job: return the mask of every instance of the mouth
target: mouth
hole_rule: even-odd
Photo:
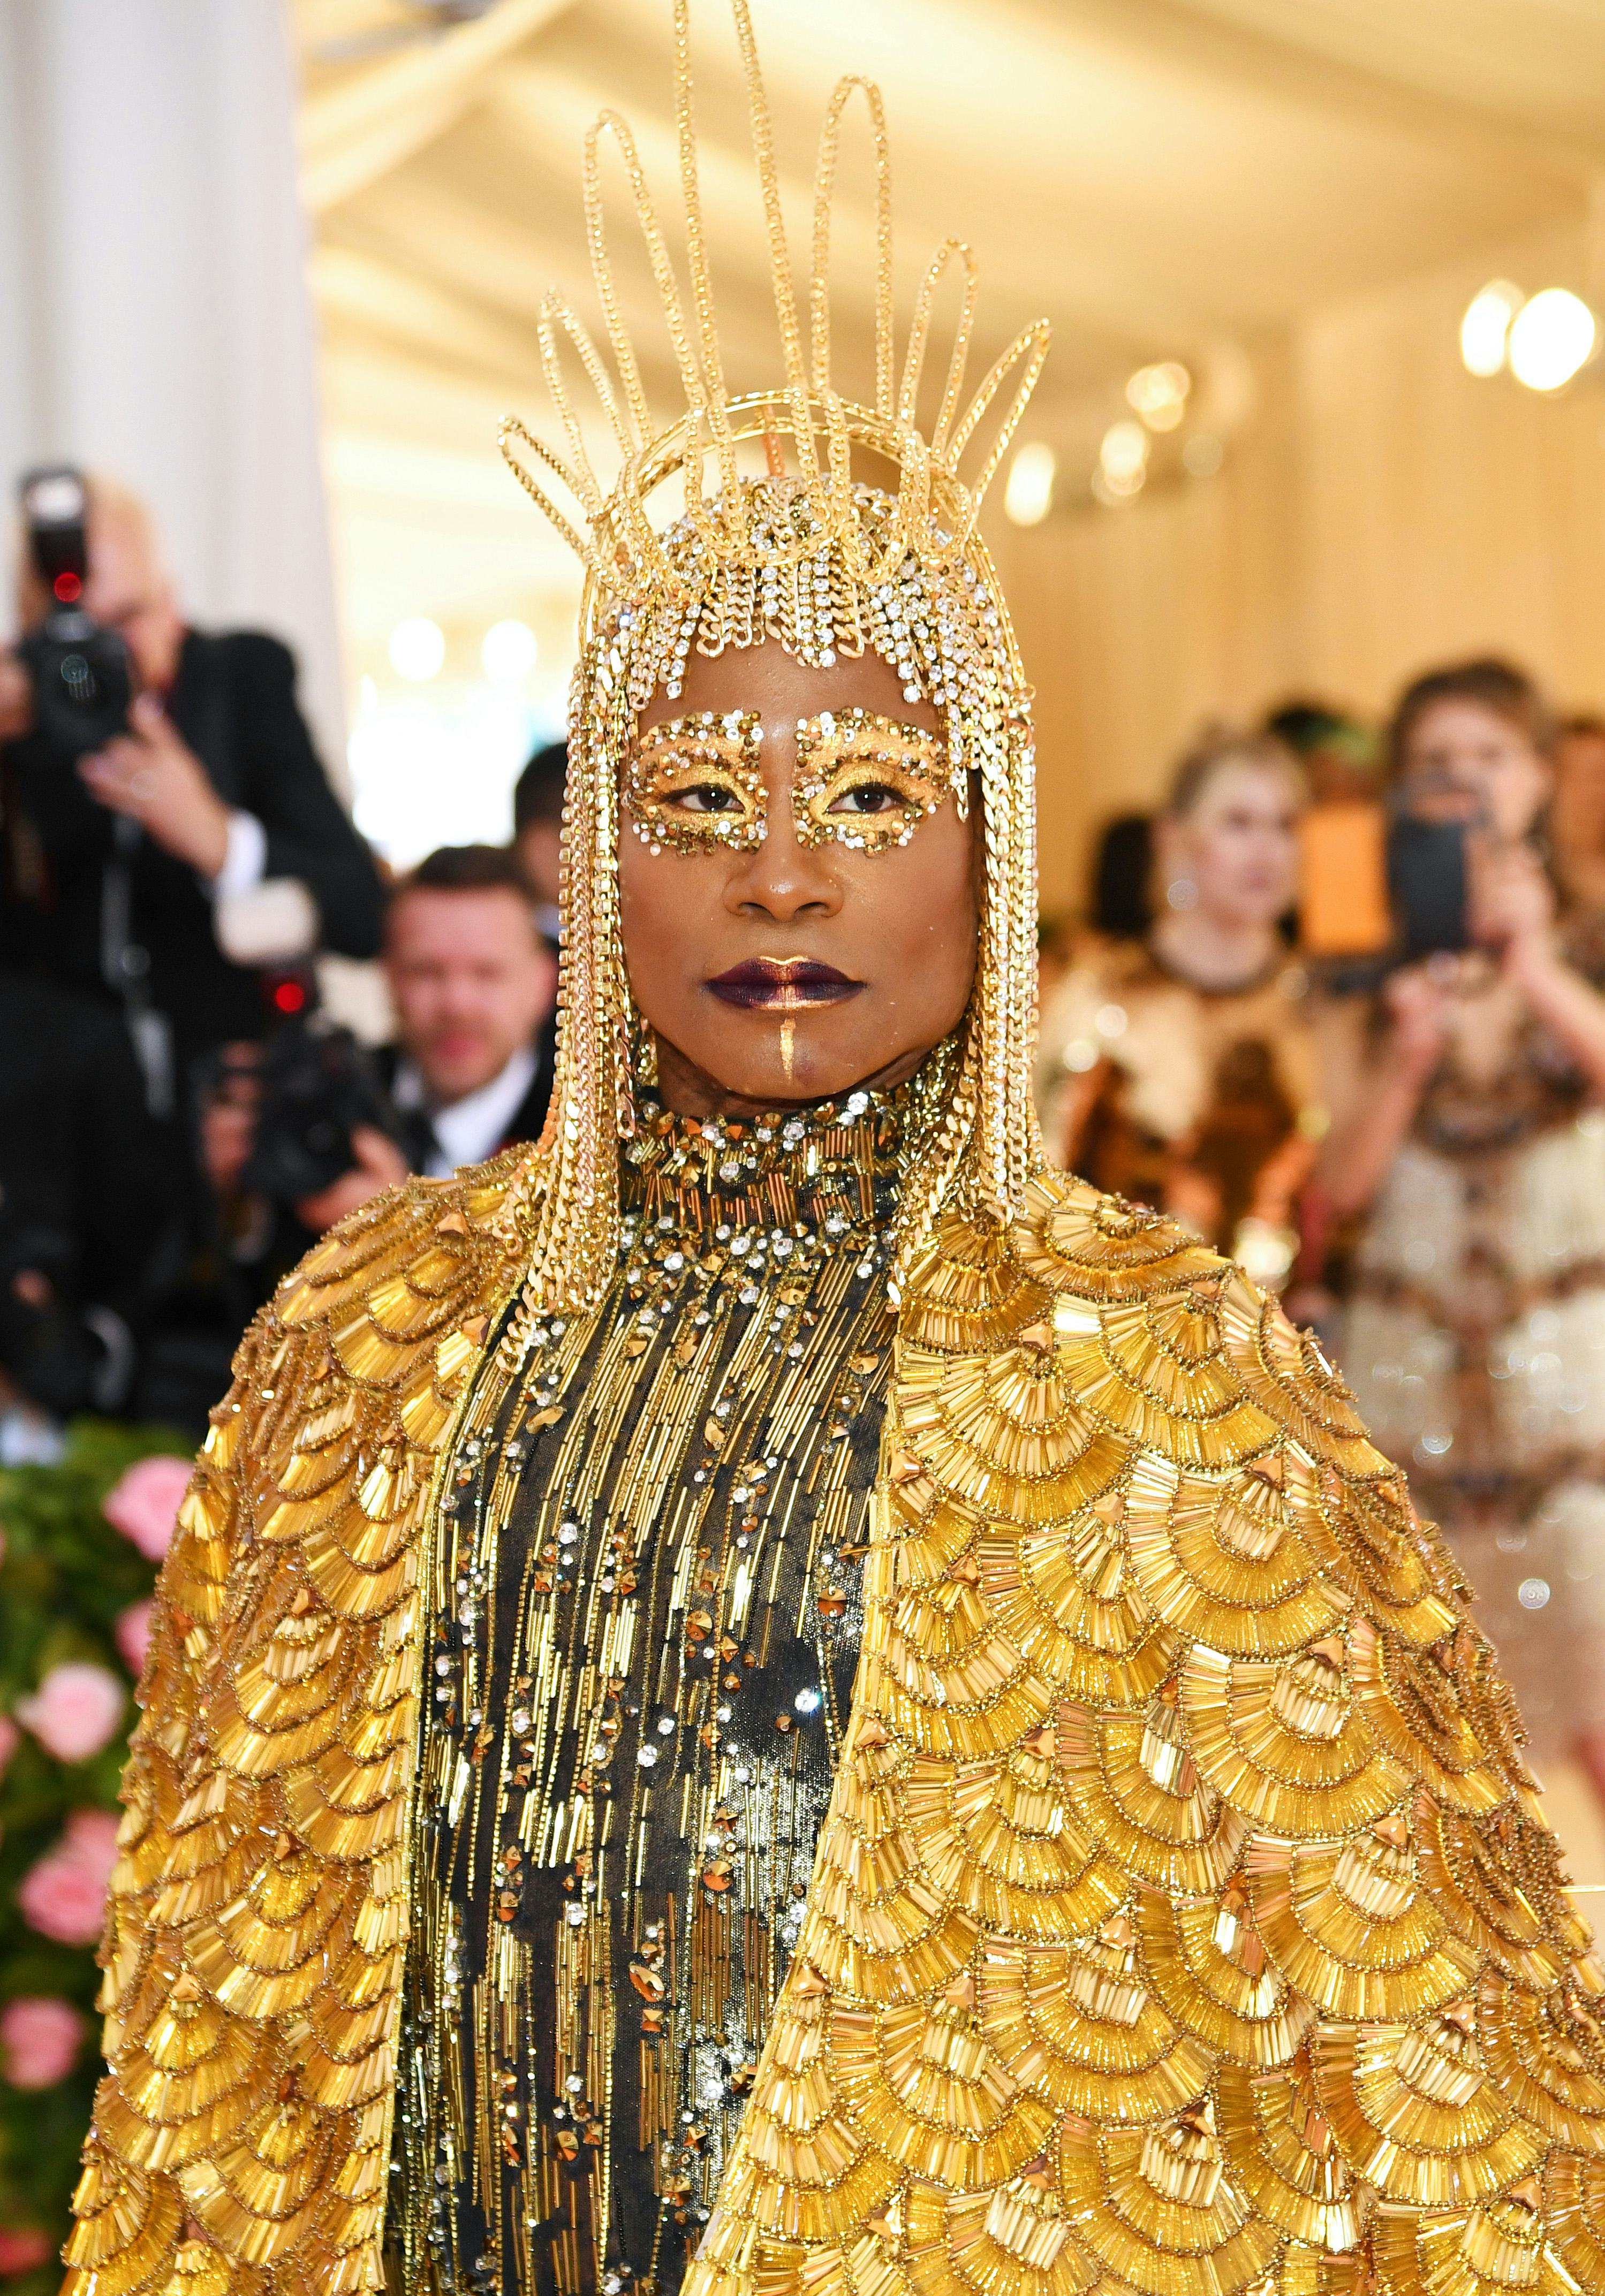
[[[724,1003],[744,1009],[789,1012],[843,1003],[860,993],[866,985],[817,960],[793,958],[752,958],[710,980],[705,986]]]

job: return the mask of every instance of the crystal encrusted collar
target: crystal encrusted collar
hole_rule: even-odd
[[[885,1095],[859,1088],[836,1101],[745,1119],[687,1117],[663,1110],[648,1097],[642,1106],[638,1136],[625,1148],[626,1205],[643,1228],[667,1223],[678,1230],[698,1234],[720,1228],[837,1233],[890,1215],[916,1094],[910,1083]]]

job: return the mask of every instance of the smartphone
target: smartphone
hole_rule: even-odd
[[[1387,840],[1388,881],[1397,927],[1399,960],[1408,964],[1438,953],[1463,951],[1469,944],[1468,906],[1467,824],[1458,821],[1428,821],[1403,816],[1392,822]]]
[[[1468,947],[1466,824],[1402,816],[1390,820],[1380,804],[1346,801],[1312,807],[1301,825],[1300,945],[1309,955],[1407,963]]]

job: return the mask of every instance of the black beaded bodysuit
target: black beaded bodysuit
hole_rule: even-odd
[[[847,1714],[860,1622],[859,1578],[893,1334],[884,1275],[907,1102],[857,1092],[836,1109],[737,1126],[651,1114],[626,1153],[625,1251],[603,1310],[582,1324],[547,1324],[517,1377],[482,1380],[469,1416],[436,1564],[433,1675],[420,1777],[424,1932],[414,1938],[399,2149],[405,2183],[393,2228],[428,2284],[443,2291],[671,2292],[699,2240],[794,1939]]]

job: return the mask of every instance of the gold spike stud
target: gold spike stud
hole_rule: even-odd
[[[1341,1636],[1329,1635],[1308,1645],[1308,1655],[1321,1660],[1329,1666],[1337,1669],[1341,1669],[1346,1654],[1346,1644]]]
[[[445,1235],[465,1236],[470,1233],[468,1222],[463,1212],[459,1210],[450,1212],[437,1223],[435,1233]]]
[[[789,1988],[794,1996],[806,1998],[816,1998],[828,1993],[830,1989],[827,1980],[811,1962],[801,1961],[794,1966],[789,1978]]]
[[[490,1320],[486,1314],[481,1313],[465,1319],[459,1327],[464,1337],[474,1347],[481,1348],[484,1346],[489,1336]]]
[[[889,1743],[889,1734],[884,1724],[873,1717],[867,1717],[860,1724],[854,1742],[855,1751],[868,1751]]]
[[[1274,1452],[1248,1463],[1246,1472],[1277,1490],[1283,1489],[1285,1482],[1285,1464],[1280,1452]]]
[[[1403,1850],[1408,1847],[1410,1839],[1408,1821],[1402,1813],[1395,1811],[1375,1821],[1370,1829],[1375,1836],[1394,1848]]]
[[[1542,2187],[1536,2177],[1529,2175],[1510,2186],[1507,2197],[1535,2215],[1541,2210],[1543,2203]]]
[[[923,1462],[911,1453],[905,1450],[894,1454],[890,1465],[890,1479],[893,1485],[906,1485],[922,1477],[926,1472]]]
[[[1118,1490],[1105,1494],[1091,1503],[1090,1512],[1100,1520],[1116,1529],[1124,1523],[1127,1510],[1125,1495]]]
[[[1443,2022],[1454,2026],[1462,2034],[1469,2036],[1474,2030],[1477,2017],[1476,2004],[1469,1997],[1446,2003],[1439,2013]]]
[[[1048,1721],[1024,1735],[1019,1742],[1020,1750],[1033,1754],[1044,1760],[1054,1760],[1057,1755],[1057,1731],[1053,1722]]]
[[[298,1589],[289,1607],[291,1616],[300,1618],[312,1607],[314,1598],[309,1589],[302,1584]]]
[[[944,2005],[965,2011],[972,2011],[976,2007],[978,1996],[975,1978],[971,1972],[965,1970],[959,1973],[945,1989],[941,1997]]]
[[[191,1971],[185,1968],[170,1988],[170,1998],[175,2002],[187,2005],[199,2002],[202,1997],[202,1989],[198,1980]]]
[[[965,1585],[973,1587],[978,1585],[980,1577],[979,1566],[973,1551],[967,1550],[951,1565],[949,1574],[951,1578]]]
[[[1052,1325],[1042,1320],[1023,1328],[1016,1335],[1016,1344],[1041,1357],[1049,1356],[1054,1352],[1057,1341],[1057,1336]]]
[[[280,1861],[284,1861],[295,1855],[298,1847],[295,1836],[287,1830],[282,1830],[276,1835],[275,1847],[275,1857]]]
[[[1018,2181],[1041,2192],[1051,2192],[1054,2181],[1049,2156],[1043,2152],[1022,2165],[1017,2173]]]
[[[1132,1923],[1125,1914],[1120,1913],[1111,1916],[1101,1924],[1097,1933],[1099,1941],[1108,1946],[1124,1950],[1130,1949],[1135,1941],[1135,1933]]]

